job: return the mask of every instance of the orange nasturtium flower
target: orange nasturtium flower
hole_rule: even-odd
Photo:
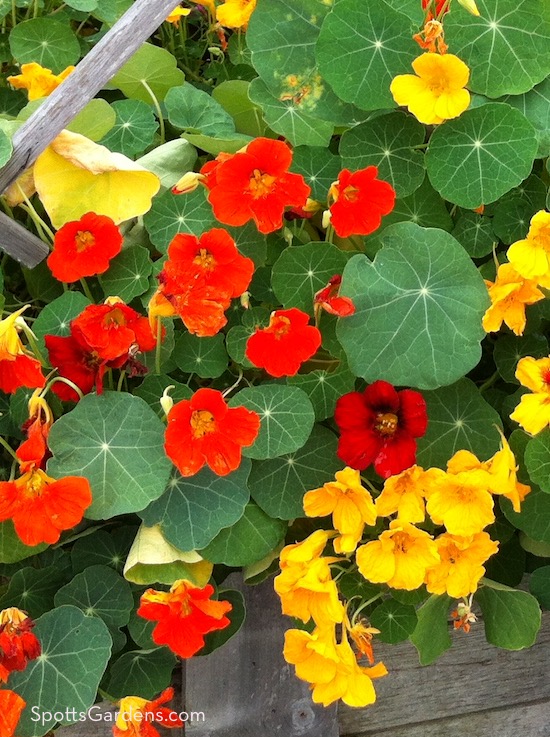
[[[224,0],[224,4],[219,6],[216,10],[216,17],[221,26],[231,28],[241,28],[246,29],[251,16],[256,6],[256,0]]]
[[[451,54],[425,53],[413,61],[412,65],[415,75],[399,75],[393,79],[390,89],[396,103],[407,107],[412,114],[421,122],[427,124],[439,124],[448,119],[456,118],[466,110],[470,103],[470,94],[465,88],[469,78],[469,67],[457,57]]]
[[[110,217],[88,212],[77,221],[68,222],[59,229],[55,235],[53,250],[46,261],[54,277],[60,281],[67,283],[75,282],[84,277],[102,274],[109,268],[110,261],[121,252],[123,238],[119,229]]]
[[[348,467],[335,473],[335,481],[325,483],[323,487],[309,491],[305,494],[303,502],[305,514],[309,517],[320,517],[332,514],[334,528],[341,534],[333,540],[335,552],[340,553],[352,553],[361,539],[365,525],[374,525],[377,517],[374,503],[370,492],[361,485],[360,471]]]
[[[27,703],[17,694],[10,690],[0,690],[0,737],[13,737],[22,712]]]
[[[31,631],[34,626],[33,620],[24,612],[14,607],[11,607],[0,612],[0,680],[7,681],[9,674],[14,671],[23,671],[27,666],[28,662],[37,658],[41,653],[41,645],[38,639]]]
[[[487,532],[479,532],[469,537],[458,537],[445,532],[435,540],[440,558],[440,562],[427,570],[426,577],[427,590],[431,593],[438,594],[446,593],[453,598],[461,598],[475,592],[479,581],[485,573],[484,563],[498,551],[498,542],[492,541]]]
[[[190,658],[204,646],[204,634],[223,629],[231,623],[225,615],[232,610],[231,602],[211,600],[214,589],[209,583],[203,588],[199,588],[189,581],[181,578],[172,585],[169,592],[165,592],[148,589],[141,597],[138,615],[148,620],[157,622],[152,634],[154,642],[158,645],[166,645],[177,655],[183,658]]]
[[[65,80],[70,73],[74,71],[75,66],[69,66],[58,75],[53,74],[51,70],[43,67],[35,62],[20,65],[22,74],[8,77],[7,80],[14,88],[27,90],[29,101],[48,96]]]
[[[354,235],[368,235],[376,230],[381,224],[382,216],[389,214],[394,209],[395,199],[395,189],[386,181],[377,179],[378,171],[377,166],[369,166],[364,169],[353,172],[347,169],[341,170],[337,180],[330,186],[329,197],[333,201],[329,208],[330,216],[330,221],[337,235],[344,238]]]
[[[27,307],[23,307],[0,321],[0,391],[7,393],[15,393],[20,387],[41,388],[45,386],[45,377],[43,376],[40,362],[32,356],[25,349],[18,334],[18,319]]]
[[[121,699],[118,706],[117,719],[112,728],[113,737],[160,737],[159,733],[153,725],[153,721],[165,728],[175,728],[184,726],[182,721],[176,712],[163,706],[174,697],[174,688],[168,687],[156,699],[149,701],[143,698],[135,696],[129,696]]]
[[[528,356],[521,359],[518,363],[515,374],[520,383],[534,393],[523,395],[519,404],[510,416],[511,419],[517,422],[529,433],[533,435],[537,434],[550,425],[550,357],[538,359]]]
[[[483,318],[483,327],[487,333],[499,330],[503,322],[518,336],[523,335],[526,323],[525,307],[544,299],[544,293],[539,290],[535,280],[525,278],[516,271],[511,263],[504,263],[499,266],[495,282],[485,281],[488,288],[491,305],[487,310]]]
[[[190,400],[184,399],[174,405],[168,415],[168,423],[165,435],[165,449],[167,454],[183,476],[191,476],[197,473],[207,464],[216,475],[224,476],[237,469],[241,461],[242,447],[247,447],[253,444],[260,430],[260,418],[258,414],[244,407],[229,407],[220,391],[208,388],[200,388]]]
[[[512,243],[507,252],[507,256],[510,262],[517,272],[527,279],[535,280],[544,287],[550,287],[550,213],[545,211],[539,211],[532,217],[529,230],[525,239]]]

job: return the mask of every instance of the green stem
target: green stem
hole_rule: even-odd
[[[498,371],[495,371],[479,388],[479,392],[482,393],[487,389],[491,387],[498,379],[500,375]]]
[[[328,243],[334,244],[334,239],[335,233],[334,228],[330,222],[326,230],[325,241]]]
[[[80,278],[80,283],[83,289],[84,293],[93,304],[95,301],[90,289],[89,286],[84,278]]]
[[[153,104],[155,108],[159,122],[160,136],[161,142],[160,140],[161,145],[165,143],[166,136],[165,135],[165,127],[164,120],[161,108],[158,100],[151,88],[145,80],[141,80],[141,83],[144,87],[148,93],[151,98]]]
[[[124,370],[121,370],[118,382],[117,383],[117,387],[116,391],[121,393],[124,381],[126,374]]]
[[[155,349],[155,373],[159,376],[161,373],[161,360],[162,338],[162,322],[160,318],[157,318],[156,348]]]
[[[39,360],[42,366],[47,366],[48,364],[37,343],[36,337],[30,328],[26,327],[28,328],[24,331],[30,346],[32,352],[37,360]]]
[[[11,456],[15,461],[19,462],[19,460],[14,450],[4,439],[4,438],[0,436],[0,444]]]
[[[379,599],[383,596],[383,592],[379,592],[377,595],[371,598],[362,604],[354,613],[352,619],[352,624],[354,624],[357,619],[360,612]]]
[[[73,382],[69,379],[65,377],[60,376],[56,376],[49,381],[44,390],[43,393],[47,393],[50,390],[54,383],[59,382],[64,383],[75,391],[81,400],[84,396],[79,386]]]

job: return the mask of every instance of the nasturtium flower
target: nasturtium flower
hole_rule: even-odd
[[[108,367],[108,363],[100,357],[93,348],[84,346],[72,336],[62,336],[46,335],[44,339],[51,366],[57,369],[57,375],[66,379],[75,384],[84,395],[89,393],[95,388],[98,394],[102,393],[102,384],[104,375]],[[78,402],[79,394],[65,382],[57,381],[51,387],[52,391],[63,401]],[[111,367],[120,367],[117,361],[117,365]]]
[[[460,537],[445,533],[438,537],[435,541],[440,558],[439,563],[427,570],[425,583],[429,592],[435,594],[442,594],[446,593],[453,598],[459,598],[467,596],[475,592],[479,581],[485,573],[484,563],[498,551],[498,543],[492,540],[488,533],[481,531],[470,537]]]
[[[386,479],[381,493],[376,500],[376,511],[379,516],[389,516],[397,513],[398,519],[404,522],[415,523],[422,523],[425,518],[425,489],[431,475],[416,464],[400,473]]]
[[[416,463],[416,439],[426,433],[427,423],[426,405],[421,393],[407,389],[397,392],[392,385],[385,381],[379,380],[368,386],[364,392],[352,392],[344,395],[338,399],[335,412],[335,420],[340,432],[337,454],[347,465],[362,471],[373,463],[376,472],[384,478],[397,474]]]
[[[342,280],[341,275],[334,275],[329,281],[327,286],[318,291],[314,296],[314,308],[317,313],[321,308],[330,314],[340,317],[346,317],[355,314],[355,306],[353,302],[350,298],[338,295]]]
[[[297,374],[302,364],[314,355],[321,345],[321,334],[317,327],[309,325],[309,315],[295,307],[287,310],[277,310],[272,313],[269,324],[266,328],[259,328],[249,338],[246,345],[245,355],[256,367],[263,368],[269,374],[278,378]]]
[[[194,475],[206,465],[216,474],[223,476],[237,469],[241,462],[242,448],[252,445],[256,439],[260,428],[260,419],[257,413],[244,407],[229,407],[220,391],[208,388],[201,388],[189,399],[182,400],[173,406],[168,415],[168,423],[165,435],[165,449],[168,456],[176,466],[182,475],[186,477]]]
[[[378,170],[376,166],[371,166],[351,173],[347,168],[341,171],[336,182],[331,185],[329,196],[333,201],[329,208],[330,214],[330,221],[337,235],[344,238],[354,235],[368,235],[379,227],[383,216],[388,214],[393,210],[395,202],[395,190],[388,182],[377,179]]]
[[[178,657],[190,658],[204,646],[204,635],[227,627],[231,623],[226,614],[232,610],[231,602],[211,600],[215,589],[209,584],[202,588],[198,588],[188,580],[180,579],[172,585],[169,592],[157,591],[149,588],[141,597],[140,604],[137,614],[145,619],[157,622],[152,634],[153,641],[158,645],[167,645]]]
[[[550,287],[550,213],[545,211],[539,211],[532,217],[529,230],[525,239],[512,243],[507,252],[507,256],[514,269],[526,279],[534,280],[543,286]]]
[[[33,632],[34,622],[25,612],[15,607],[11,607],[0,611],[0,680],[7,681],[11,672],[25,670],[29,661],[36,659],[41,653],[41,643]]]
[[[18,327],[18,319],[27,307],[23,307],[0,321],[0,391],[7,393],[15,393],[20,387],[41,388],[45,386],[45,379],[40,362],[26,351],[19,336]]]
[[[191,13],[191,9],[185,8],[180,7],[182,6],[178,6],[166,17],[165,21],[171,23],[177,27],[182,17],[186,17]]]
[[[26,703],[18,694],[10,690],[0,690],[0,737],[13,737],[17,728],[20,718]]]
[[[486,280],[491,304],[484,315],[482,323],[486,332],[494,332],[499,330],[503,322],[518,336],[523,335],[526,323],[526,306],[544,299],[544,293],[538,289],[536,281],[523,277],[516,271],[511,263],[504,263],[499,266],[495,282]]]
[[[515,375],[522,385],[530,390],[533,394],[524,394],[521,398],[520,403],[509,417],[519,423],[529,434],[536,435],[550,424],[550,357],[538,359],[527,356],[518,361]]]
[[[59,229],[55,235],[53,249],[47,259],[47,263],[54,277],[60,281],[67,283],[72,283],[84,277],[102,274],[109,268],[110,261],[121,252],[123,238],[119,229],[109,217],[88,212],[77,221],[68,222]]]
[[[362,536],[365,525],[374,525],[376,521],[376,509],[370,492],[362,486],[359,471],[350,468],[346,468],[335,473],[335,481],[325,483],[323,487],[309,491],[305,494],[303,502],[305,514],[309,517],[320,517],[332,514],[333,526],[341,534],[333,540],[335,553],[350,553],[354,551]]]
[[[157,317],[178,315],[189,332],[200,337],[211,337],[217,334],[227,323],[225,311],[229,306],[229,302],[226,296],[218,294],[215,288],[198,281],[179,282],[175,279],[166,277],[165,272],[161,271],[158,276],[159,282],[159,287],[151,299],[148,306],[149,320],[152,328],[157,325]]]
[[[41,390],[37,389],[30,398],[28,403],[29,411],[29,418],[23,425],[22,430],[26,433],[27,437],[20,445],[16,452],[20,467],[20,472],[24,473],[35,468],[44,468],[46,459],[49,454],[47,443],[49,432],[53,422],[53,414],[45,399],[41,395]]]
[[[357,549],[356,559],[360,574],[372,583],[387,583],[391,588],[410,590],[418,589],[424,581],[427,569],[437,564],[439,560],[436,543],[428,533],[400,520],[391,520],[388,530],[381,533],[378,540],[370,541]]]
[[[153,721],[165,728],[181,728],[185,725],[177,712],[163,706],[174,697],[174,688],[168,687],[155,700],[149,700],[135,696],[128,696],[121,699],[118,705],[116,721],[112,728],[113,737],[160,737],[160,733],[153,725]]]
[[[209,190],[208,198],[212,206],[215,217],[222,223],[239,227],[252,219],[261,233],[270,233],[282,227],[285,208],[305,205],[311,191],[302,175],[288,172],[292,159],[292,151],[285,142],[260,137],[255,139],[237,154],[217,158],[216,162],[212,162],[204,182]]]
[[[85,510],[89,507],[92,501],[92,494],[88,479],[80,476],[70,476],[55,480],[39,468],[28,471],[13,481],[0,482],[0,521],[12,519],[16,533],[25,545],[35,546],[41,543],[55,544],[59,540],[61,532],[72,528],[81,521]]]
[[[224,0],[223,4],[218,6],[216,10],[216,17],[221,26],[231,28],[241,28],[246,29],[247,25],[256,6],[256,0]]]
[[[381,633],[378,629],[371,627],[364,623],[364,620],[360,619],[353,623],[349,622],[346,617],[345,625],[348,633],[356,647],[359,653],[358,657],[364,655],[368,660],[371,666],[375,661],[372,643],[373,636]]]
[[[490,476],[490,481],[489,490],[494,494],[501,495],[509,499],[512,503],[515,513],[521,513],[521,504],[527,495],[531,492],[531,487],[518,481],[517,476],[518,466],[514,455],[504,435],[501,432],[501,449],[495,453],[493,457],[487,461],[484,465]]]
[[[456,118],[466,110],[470,103],[470,94],[465,88],[469,79],[469,67],[455,55],[449,54],[425,53],[413,61],[412,65],[415,75],[399,75],[393,79],[390,89],[396,103],[406,107],[421,122],[427,124],[439,124],[448,119]]]
[[[21,74],[10,76],[6,79],[14,88],[27,90],[29,101],[48,96],[52,92],[60,85],[75,68],[74,66],[69,66],[57,75],[53,73],[50,69],[46,68],[35,62],[21,64]]]

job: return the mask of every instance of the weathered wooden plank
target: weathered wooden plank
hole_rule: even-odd
[[[25,265],[26,267],[31,268],[35,266],[47,256],[49,252],[47,245],[17,222],[6,215],[0,212],[0,248],[11,256]]]
[[[545,614],[537,642],[532,648],[516,652],[500,650],[486,643],[481,622],[467,635],[462,632],[454,632],[454,647],[428,668],[419,666],[416,651],[410,643],[394,646],[377,646],[375,652],[385,663],[389,671],[389,676],[376,682],[378,697],[376,704],[366,709],[351,709],[342,705],[339,712],[342,737],[374,737],[384,730],[391,730],[391,737],[401,736],[396,727],[465,715],[506,707],[515,704],[542,703],[545,699],[550,704],[550,614]],[[478,737],[495,737],[499,731],[477,732]],[[452,734],[442,729],[436,735]],[[550,705],[547,713],[550,723]],[[526,730],[525,734],[538,734]]]
[[[192,658],[186,666],[186,707],[188,712],[201,711],[205,713],[205,723],[190,722],[185,733],[192,737],[338,737],[337,709],[321,707],[312,703],[307,684],[296,679],[292,668],[286,664],[282,656],[284,632],[290,625],[290,620],[281,615],[279,602],[274,592],[272,579],[254,587],[240,586],[237,578],[232,576],[231,586],[239,587],[245,595],[247,606],[247,619],[241,631],[222,648],[208,656]]]

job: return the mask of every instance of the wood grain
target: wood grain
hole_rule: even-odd
[[[0,212],[0,248],[28,268],[32,268],[42,261],[48,255],[49,250],[46,244],[20,224],[3,213]]]

